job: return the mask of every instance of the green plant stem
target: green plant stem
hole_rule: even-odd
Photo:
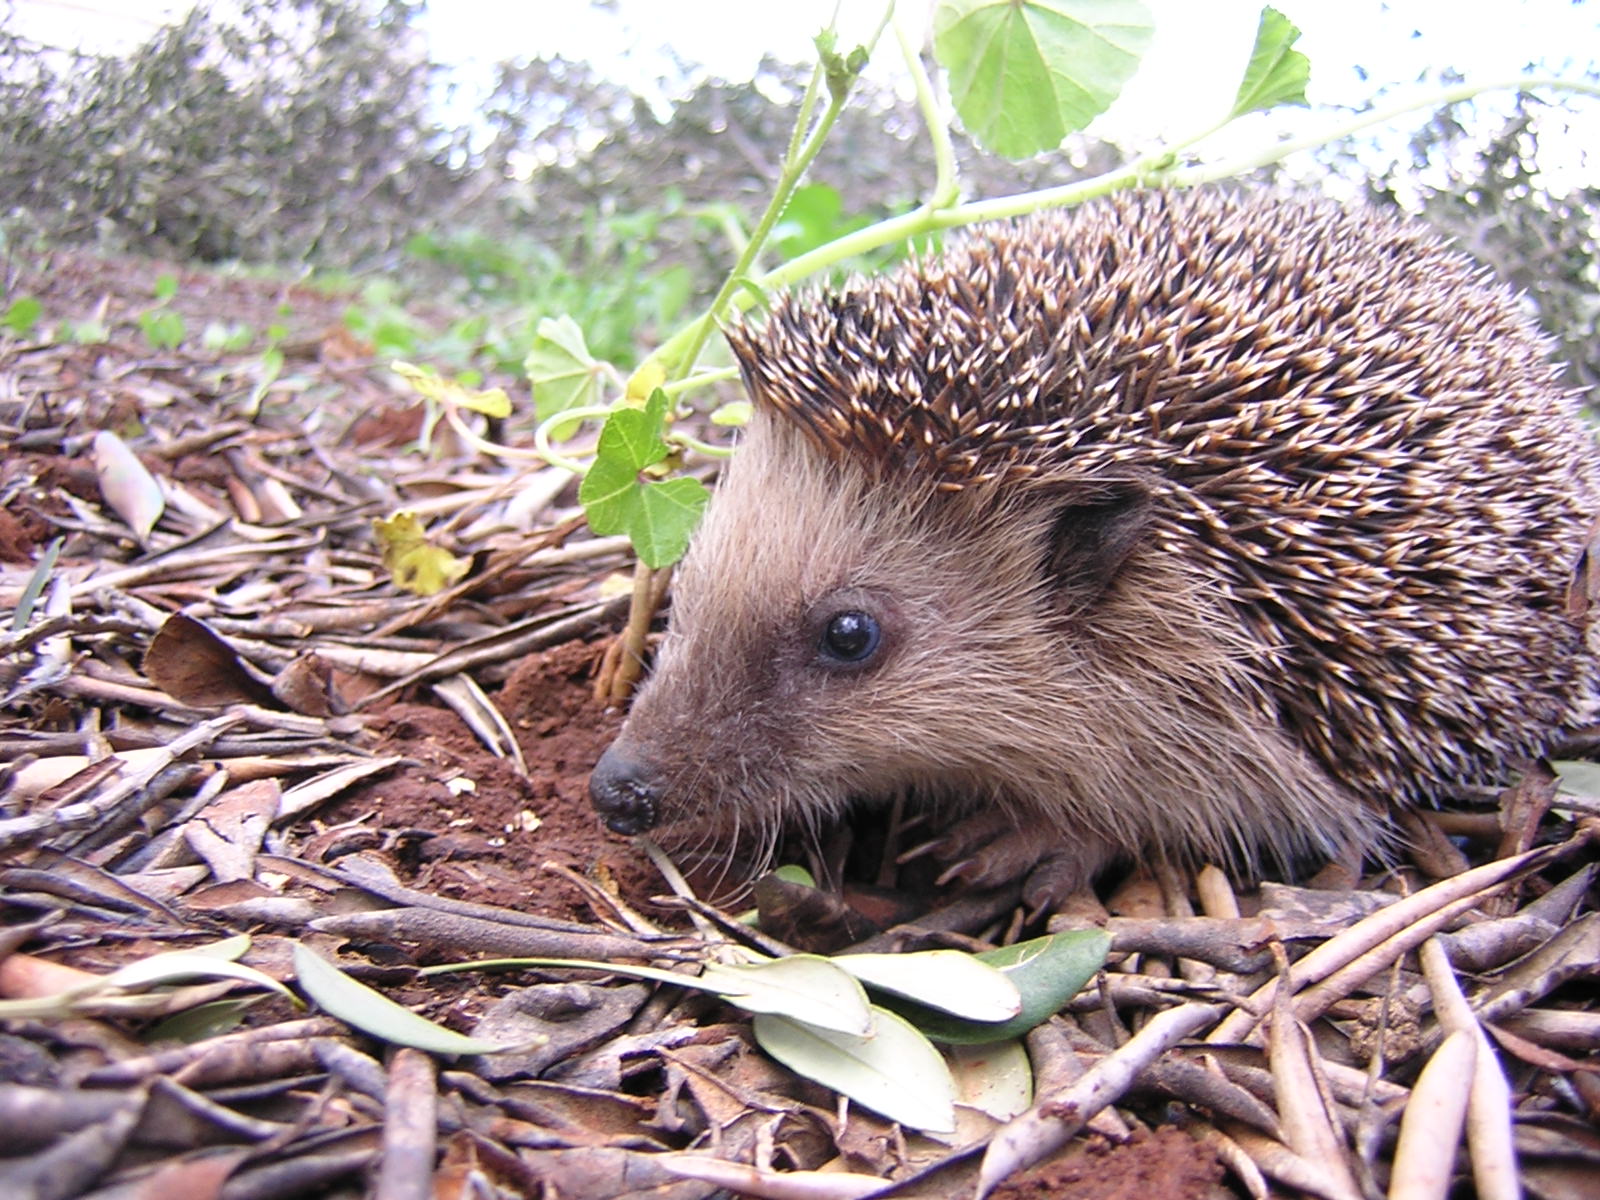
[[[1141,183],[1188,187],[1279,161],[1289,154],[1326,143],[1390,121],[1409,112],[1459,102],[1487,92],[1506,90],[1524,92],[1549,88],[1600,97],[1600,85],[1549,77],[1529,77],[1483,84],[1462,84],[1365,112],[1328,130],[1278,142],[1262,151],[1188,169],[1171,166],[1174,156],[1200,143],[1229,122],[1222,123],[1180,143],[1159,147],[1118,168],[1096,177],[1059,186],[939,208],[928,206],[857,230],[798,257],[756,278],[755,283],[763,290],[786,286],[844,260],[931,231],[1077,203]],[[729,307],[741,311],[752,304],[746,293],[734,293]]]
[[[551,444],[550,431],[555,425],[582,420],[604,420],[613,410],[613,405],[589,405],[563,410],[547,418],[536,427],[533,434],[537,455],[552,465],[563,467],[581,478],[588,471],[588,464],[557,451]]]
[[[799,154],[807,130],[810,126],[811,117],[822,88],[825,75],[823,63],[819,59],[809,80],[798,109],[796,120],[784,158],[785,162],[793,161]],[[831,26],[836,22],[837,12]]]
[[[683,393],[713,384],[739,378],[739,368],[730,366],[701,372],[687,378],[668,382],[661,386],[669,397],[675,397]]]
[[[917,47],[912,43],[896,10],[892,18],[894,31],[913,83],[920,113],[931,140],[935,160],[936,176],[928,208],[941,209],[954,204],[959,198],[959,180],[949,122],[942,112]]]
[[[751,235],[743,252],[723,282],[707,311],[679,335],[663,345],[654,355],[668,366],[669,373],[679,379],[687,377],[694,368],[716,322],[732,305],[769,235],[843,107],[843,98],[831,98],[797,157],[786,159],[771,201]]]
[[[741,255],[724,280],[706,312],[662,345],[652,356],[668,367],[669,373],[681,381],[692,372],[716,322],[730,308],[746,283],[756,258],[842,110],[848,95],[830,95],[829,103],[801,143],[796,147],[808,109],[802,104],[802,121],[797,121],[796,132],[770,201]],[[866,49],[869,55],[884,27],[881,23]],[[820,63],[812,81],[815,87],[824,70]],[[815,99],[809,87],[807,95],[814,106]],[[893,8],[885,11],[885,25]]]
[[[667,432],[664,436],[667,442],[695,451],[703,456],[715,459],[726,459],[731,457],[733,452],[732,447],[715,445],[696,438],[680,430],[675,429]]]

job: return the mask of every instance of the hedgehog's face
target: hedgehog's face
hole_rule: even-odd
[[[1124,518],[1063,524],[1063,506],[1041,502],[1036,488],[1008,496],[869,483],[863,472],[841,471],[774,422],[758,420],[731,466],[675,581],[671,628],[621,735],[598,764],[591,782],[593,801],[611,829],[629,834],[662,825],[722,838],[749,833],[767,842],[783,825],[814,824],[856,798],[883,798],[911,790],[988,798],[1019,747],[1062,738],[1060,723],[1071,699],[1041,708],[1039,695],[1093,697],[1094,689],[1073,682],[1083,668],[1071,620],[1061,621],[1064,591],[1077,570],[1083,596],[1105,585],[1096,573],[1121,560],[1141,523],[1143,493],[1101,507]]]

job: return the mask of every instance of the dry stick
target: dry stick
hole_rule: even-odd
[[[1186,1125],[1187,1132],[1198,1142],[1214,1152],[1221,1163],[1234,1174],[1252,1200],[1268,1200],[1269,1190],[1261,1170],[1238,1143],[1218,1128],[1194,1117]]]
[[[1278,1103],[1279,1115],[1288,1147],[1302,1158],[1322,1164],[1328,1173],[1328,1182],[1335,1194],[1347,1200],[1361,1200],[1361,1194],[1349,1161],[1349,1151],[1333,1111],[1333,1101],[1319,1075],[1314,1042],[1307,1027],[1291,1014],[1288,990],[1280,988],[1269,1032],[1269,1057]]]
[[[165,557],[95,575],[72,586],[70,595],[75,599],[103,589],[126,589],[136,585],[159,580],[168,581],[187,577],[185,573],[246,559],[288,555],[303,550],[312,550],[325,540],[319,536],[294,539],[282,539],[260,544],[232,543],[226,546],[201,549],[172,558]]]
[[[1430,938],[1420,946],[1421,965],[1433,996],[1435,1012],[1441,1026],[1453,1033],[1463,1031],[1473,1035],[1477,1051],[1468,1103],[1467,1134],[1476,1191],[1481,1200],[1520,1200],[1521,1195],[1511,1119],[1512,1105],[1508,1083],[1483,1030],[1461,990],[1453,968],[1438,938]]]
[[[532,618],[438,656],[424,666],[364,697],[352,707],[358,712],[407,687],[517,656],[581,635],[610,619],[622,607],[618,601],[606,601],[569,610],[555,621],[543,616]]]
[[[1244,1125],[1224,1119],[1219,1119],[1219,1127],[1238,1144],[1262,1172],[1287,1185],[1326,1200],[1342,1200],[1346,1193],[1341,1192],[1339,1183],[1322,1164],[1298,1155],[1287,1147]]]
[[[0,822],[0,848],[41,835],[97,824],[146,786],[161,772],[190,751],[207,745],[222,733],[239,722],[239,715],[231,712],[205,722],[177,737],[159,754],[137,768],[124,768],[114,782],[108,782],[103,792],[89,800],[48,810],[38,810]]]
[[[1397,955],[1410,948],[1403,936],[1413,924],[1465,898],[1475,898],[1521,873],[1539,869],[1582,845],[1588,839],[1579,837],[1558,845],[1543,847],[1509,859],[1495,861],[1433,885],[1377,911],[1316,948],[1292,966],[1283,978],[1291,990],[1322,981],[1380,943],[1389,942]],[[1212,1043],[1241,1042],[1251,1037],[1261,1018],[1269,1009],[1281,981],[1275,977],[1252,994],[1247,1004],[1229,1015],[1205,1040]]]
[[[219,1078],[230,1082],[239,1075],[230,1069],[237,1064],[257,1062],[267,1044],[278,1042],[290,1043],[299,1050],[309,1050],[313,1038],[343,1034],[347,1028],[340,1022],[326,1016],[300,1019],[223,1035],[137,1058],[124,1059],[89,1071],[83,1079],[84,1085],[97,1088],[137,1084],[154,1075],[183,1075],[183,1082],[189,1087],[204,1087]]]
[[[672,574],[671,564],[656,571],[648,567],[641,561],[636,562],[628,621],[621,638],[621,647],[615,660],[609,682],[608,697],[610,704],[621,704],[629,697],[643,670],[646,639],[656,611],[663,600]]]
[[[1420,1074],[1403,1115],[1390,1179],[1389,1200],[1445,1200],[1453,1173],[1456,1149],[1461,1137],[1478,1047],[1472,1032],[1464,1029],[1450,1033]]]
[[[980,1166],[977,1198],[981,1200],[1011,1173],[1036,1163],[1065,1144],[1090,1117],[1125,1093],[1139,1073],[1173,1046],[1225,1013],[1225,1006],[1210,1004],[1187,1004],[1158,1014],[1124,1045],[1098,1062],[1068,1087],[1041,1099],[1027,1112],[1007,1123],[992,1138]]]
[[[1440,929],[1481,904],[1482,894],[1465,896],[1446,905],[1357,957],[1315,986],[1308,988],[1293,999],[1293,1011],[1300,1020],[1311,1021],[1366,982],[1389,967]]]
[[[377,1200],[429,1200],[434,1194],[434,1164],[437,1134],[437,1084],[433,1062],[428,1053],[401,1046],[391,1060],[386,1093],[382,1161],[375,1193]]]

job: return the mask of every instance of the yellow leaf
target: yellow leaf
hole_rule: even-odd
[[[428,542],[423,526],[414,513],[402,511],[389,518],[379,518],[374,521],[374,531],[380,546],[383,563],[390,571],[397,586],[419,595],[432,595],[463,578],[470,568],[470,559],[454,556],[444,549]]]
[[[505,418],[511,414],[511,405],[508,395],[501,387],[479,390],[470,389],[453,380],[441,376],[431,368],[418,366],[401,361],[391,363],[391,369],[409,383],[415,391],[429,401],[452,407],[469,409],[491,417]]]
[[[626,387],[625,401],[632,407],[643,407],[654,390],[666,382],[666,370],[657,359],[649,358],[629,377]]]

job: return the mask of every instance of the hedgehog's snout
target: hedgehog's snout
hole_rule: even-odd
[[[627,752],[617,741],[605,751],[591,773],[589,784],[591,803],[609,829],[620,834],[631,835],[641,833],[655,826],[659,818],[659,804],[663,788],[648,766]]]

